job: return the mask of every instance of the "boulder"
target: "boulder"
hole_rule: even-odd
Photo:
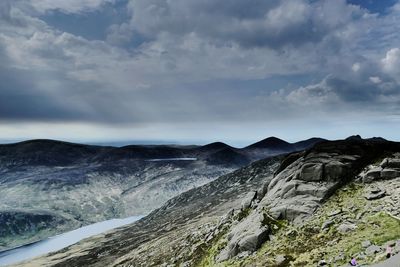
[[[300,177],[298,178],[304,181],[318,181],[322,180],[323,176],[324,169],[324,165],[321,163],[305,163],[302,167],[300,173]]]
[[[372,245],[371,241],[367,240],[366,240],[362,242],[361,245],[363,248],[367,248]]]
[[[382,248],[380,246],[374,245],[370,245],[372,246],[367,247],[365,251],[366,255],[370,256],[380,252],[382,251]]]
[[[242,201],[241,205],[241,209],[244,210],[250,208],[251,205],[253,200],[255,200],[257,196],[257,192],[256,191],[252,191],[252,192],[247,193],[245,197]]]
[[[274,207],[270,208],[269,214],[275,219],[286,219],[296,223],[295,220],[299,223],[306,217],[312,215],[319,206],[318,199],[312,196],[304,195],[299,195],[291,198],[286,201],[281,201]]]
[[[252,254],[248,251],[243,251],[245,252],[240,252],[236,257],[236,258],[241,259],[243,259],[248,257]]]
[[[342,210],[341,209],[337,209],[335,210],[334,210],[329,213],[328,214],[329,217],[333,217],[340,214],[341,212],[342,214]]]
[[[222,216],[220,221],[217,226],[217,228],[218,228],[223,225],[231,221],[232,218],[234,214],[234,209],[229,210],[224,216]]]
[[[286,263],[286,256],[284,255],[277,255],[275,258],[275,262],[276,266],[281,266]]]
[[[384,158],[380,164],[381,169],[382,168],[386,168],[388,164],[388,158],[385,158],[385,160]]]
[[[324,165],[324,177],[326,181],[337,181],[345,175],[347,167],[347,165],[341,162],[336,160],[332,160]]]
[[[346,257],[344,252],[340,252],[339,255],[338,255],[334,258],[334,262],[336,262],[343,261]]]
[[[327,264],[326,260],[320,260],[318,264],[318,266],[326,266]]]
[[[343,223],[339,225],[337,229],[340,233],[346,233],[354,230],[358,227],[354,224],[348,223]]]
[[[377,191],[371,191],[363,196],[368,200],[372,200],[379,199],[385,196],[386,194],[386,192],[381,190]]]
[[[285,213],[285,207],[274,207],[269,210],[269,214],[272,218],[278,220],[276,219],[280,219],[282,218],[284,213]]]
[[[380,188],[376,187],[372,187],[371,189],[370,187],[370,193],[374,194],[378,193],[382,191]]]
[[[296,181],[290,181],[285,184],[284,185],[281,190],[281,197],[284,198],[289,198],[295,196],[297,194],[296,191],[297,186],[298,188],[299,182],[295,180]]]
[[[400,171],[398,170],[390,169],[386,168],[382,170],[381,174],[381,178],[384,179],[393,179],[399,177],[400,177]]]
[[[382,161],[381,166],[384,168],[391,168],[400,169],[400,159],[394,158],[387,158]]]
[[[246,236],[241,239],[238,244],[240,252],[241,251],[248,251],[252,252],[257,250],[267,239],[268,241],[268,234],[269,232],[267,227],[262,227],[253,233]]]
[[[370,183],[375,180],[377,180],[381,178],[381,173],[382,169],[381,167],[377,167],[370,170],[366,173],[364,175],[362,178],[362,181],[365,183]]]
[[[269,182],[267,182],[263,184],[260,189],[257,190],[257,200],[261,200],[264,197],[268,190]]]
[[[215,259],[220,262],[230,259],[242,252],[253,252],[260,248],[263,243],[269,239],[270,230],[267,225],[263,225],[263,220],[259,219],[260,214],[254,211],[253,212],[237,224],[233,226],[227,236],[228,242],[226,246]]]
[[[331,220],[327,220],[322,224],[321,228],[322,230],[330,228],[334,223],[335,222]]]
[[[238,248],[238,244],[234,243],[229,243],[220,253],[216,258],[217,263],[218,262],[222,262],[230,259],[237,255],[239,252]]]

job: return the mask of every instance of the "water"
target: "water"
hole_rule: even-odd
[[[143,217],[144,216],[133,216],[122,219],[113,219],[85,226],[72,231],[68,232],[52,237],[30,244],[2,252],[0,252],[0,266],[4,266],[17,263],[26,260],[59,250],[76,243],[83,239],[96,235],[121,226],[132,223]]]

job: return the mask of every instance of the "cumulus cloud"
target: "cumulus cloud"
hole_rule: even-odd
[[[394,48],[389,50],[386,54],[385,58],[382,59],[382,62],[383,68],[388,74],[393,76],[393,77],[397,78],[397,81],[400,82],[400,49],[398,48]]]
[[[28,2],[39,12],[44,13],[50,11],[57,10],[66,13],[76,13],[89,12],[100,8],[107,3],[113,3],[117,0],[67,0],[69,1],[61,0],[42,0],[38,1],[36,0],[32,0]]]
[[[380,109],[384,112],[388,109],[396,109],[396,105],[400,102],[400,84],[395,73],[399,69],[391,67],[396,64],[397,49],[390,49],[383,59],[375,61],[371,60],[367,61],[362,64],[358,63],[353,64],[351,68],[354,72],[347,72],[347,76],[341,73],[341,75],[333,74],[327,76],[321,82],[303,87],[297,89],[288,94],[287,99],[291,102],[300,105],[327,105],[334,106],[342,104],[347,105],[346,110],[356,110],[365,109],[366,105],[370,108],[372,107]]]
[[[265,0],[238,0],[216,1],[178,0],[174,1],[160,0],[102,0],[68,1],[2,0],[0,4],[0,77],[7,82],[0,87],[0,120],[71,121],[83,121],[107,124],[116,123],[130,125],[161,123],[184,123],[196,121],[217,121],[224,123],[250,119],[256,122],[270,122],[274,120],[301,119],[317,111],[330,112],[340,105],[342,112],[365,109],[373,106],[380,112],[393,112],[399,99],[400,51],[395,44],[399,37],[393,29],[400,26],[392,25],[399,17],[399,9],[395,6],[386,14],[378,16],[359,6],[350,5],[345,1]],[[122,5],[127,18],[122,21],[112,21],[104,27],[104,39],[90,40],[59,28],[45,19],[46,14],[59,12],[67,16],[84,16],[88,13],[102,15],[104,5]],[[18,109],[19,105],[26,107],[24,111]],[[109,9],[116,13],[120,9]]]
[[[201,37],[221,45],[234,43],[246,47],[268,47],[281,50],[285,46],[292,46],[297,47],[309,43],[319,43],[325,38],[342,38],[338,35],[347,35],[351,27],[351,23],[358,19],[362,19],[363,13],[358,7],[347,5],[344,0],[336,1],[319,1],[311,2],[303,0],[299,1],[254,1],[250,2],[238,0],[220,2],[210,1],[180,0],[176,1],[156,0],[149,1],[145,0],[132,0],[130,4],[132,15],[131,25],[133,29],[147,36],[155,38],[163,34],[168,34],[181,36],[194,33]]]

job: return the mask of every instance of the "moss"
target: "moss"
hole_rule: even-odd
[[[229,261],[224,265],[219,266],[275,266],[274,260],[277,255],[285,255],[288,260],[283,266],[314,266],[321,259],[329,260],[334,258],[341,254],[344,256],[342,260],[336,260],[335,265],[345,264],[351,257],[364,250],[361,245],[361,241],[370,240],[373,244],[381,245],[390,240],[395,240],[400,238],[400,221],[386,213],[382,212],[378,213],[370,213],[371,207],[376,202],[368,202],[363,196],[363,186],[356,183],[352,183],[342,189],[337,191],[316,213],[305,225],[296,227],[283,221],[278,221],[274,220],[269,217],[265,217],[263,223],[267,225],[277,226],[271,228],[276,230],[274,233],[275,238],[269,242],[265,243],[261,249],[255,254],[244,260],[233,261]],[[342,234],[337,231],[337,226],[347,218],[355,220],[358,213],[365,213],[362,219],[357,220],[357,228],[353,231]],[[321,231],[321,226],[326,219],[334,220],[335,224],[325,231]],[[375,256],[368,257],[364,260],[358,260],[362,264],[370,264],[375,260]],[[331,212],[341,210],[341,215],[334,217],[329,217]]]
[[[283,228],[287,226],[287,224],[288,224],[286,220],[277,220],[273,218],[266,213],[264,213],[263,216],[263,221],[261,222],[263,226],[268,226],[268,227],[271,231],[272,234],[276,234],[278,232]]]
[[[218,266],[228,266],[224,264],[226,263],[220,263],[220,264],[215,262],[215,258],[219,253],[227,244],[226,237],[225,239],[226,233],[226,231],[225,231],[219,235],[214,241],[212,246],[211,246],[203,253],[203,257],[194,265],[199,267]]]
[[[251,208],[247,208],[243,210],[239,210],[241,211],[239,213],[235,215],[233,219],[239,221],[240,221],[247,217],[250,213],[252,209]]]

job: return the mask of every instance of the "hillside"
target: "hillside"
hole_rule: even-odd
[[[284,156],[261,160],[207,184],[184,193],[170,200],[164,205],[136,223],[96,237],[88,239],[61,251],[34,260],[21,266],[216,266],[339,266],[345,264],[354,256],[362,264],[384,261],[384,251],[387,246],[393,247],[393,254],[400,252],[400,224],[398,207],[400,203],[400,144],[378,139],[363,140],[351,138],[346,140],[320,143],[308,150]]]
[[[214,143],[202,146],[133,145],[121,147],[108,147],[84,145],[51,140],[32,140],[14,144],[0,145],[0,238],[0,250],[32,242],[88,224],[114,218],[128,217],[134,215],[145,215],[159,207],[169,199],[183,192],[208,183],[220,176],[231,172],[267,155],[275,155],[276,152],[265,149],[256,153],[250,153],[245,150],[234,148],[222,143]]]

